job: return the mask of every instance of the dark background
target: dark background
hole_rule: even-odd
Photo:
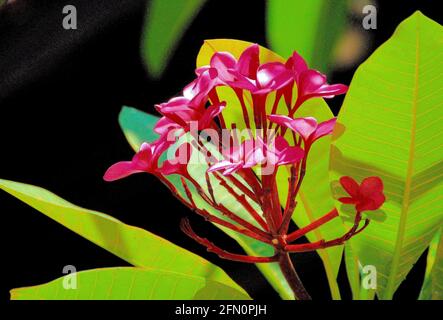
[[[144,0],[44,1],[18,0],[0,10],[0,128],[1,154],[0,177],[41,186],[78,205],[107,213],[129,224],[139,226],[174,242],[200,255],[222,267],[255,298],[274,300],[279,298],[254,266],[222,260],[207,252],[179,231],[179,221],[184,216],[190,216],[197,230],[229,250],[241,252],[236,243],[212,226],[191,215],[156,179],[148,175],[138,175],[110,184],[103,181],[102,176],[108,166],[118,161],[131,158],[133,154],[118,126],[117,117],[122,105],[128,105],[153,113],[153,105],[177,94],[184,85],[192,79],[195,58],[204,38],[235,38],[266,45],[264,20],[265,1],[243,1],[209,0],[183,38],[162,79],[157,82],[149,79],[139,56],[139,42],[146,4]],[[84,239],[1,191],[0,198],[2,261],[1,299],[9,299],[9,289],[43,283],[61,276],[63,267],[70,264],[80,270],[129,264]],[[363,59],[388,38],[401,21],[418,9],[436,21],[442,23],[441,11],[437,8],[438,1],[418,1],[381,1],[378,5],[378,29],[370,31],[371,41],[367,43],[368,52]],[[321,263],[316,254],[299,254],[293,258],[297,268],[314,299],[329,298],[329,291]],[[396,295],[397,299],[416,299],[421,285],[425,261],[422,257]],[[78,12],[78,30],[68,32],[62,28],[62,7],[68,4],[76,5]],[[355,70],[355,66],[332,74],[330,81],[349,84]],[[346,274],[341,270],[339,278],[340,284],[347,286]],[[336,113],[342,100],[338,98],[330,103]],[[350,298],[349,292],[344,292],[344,298]]]

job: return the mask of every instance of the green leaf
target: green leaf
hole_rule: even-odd
[[[384,183],[387,200],[385,204],[366,230],[351,240],[352,249],[363,265],[373,265],[377,268],[378,280],[377,295],[383,299],[391,299],[400,284],[428,245],[443,221],[443,173],[441,121],[443,117],[443,97],[440,93],[443,86],[443,66],[440,62],[443,50],[443,28],[417,11],[399,25],[393,36],[377,50],[356,72],[338,118],[338,124],[334,133],[335,144],[331,157],[331,177],[334,184],[340,176],[348,175],[358,180],[368,176],[380,176]]]
[[[124,128],[123,132],[130,145],[134,150],[138,151],[140,147],[143,142],[151,142],[158,138],[158,134],[156,134],[153,130],[155,123],[160,119],[156,116],[146,113],[145,113],[133,108],[124,106],[120,112],[118,121],[121,128]]]
[[[429,247],[429,250],[427,258],[427,263],[424,282],[419,298],[421,300],[443,300],[443,233],[442,227],[434,237]]]
[[[326,0],[311,0],[307,1],[285,0],[268,0],[267,11],[267,37],[272,49],[282,55],[287,56],[291,55],[294,50],[298,51],[308,62],[311,67],[327,73],[334,47],[346,24],[346,18],[347,0],[330,1]]]
[[[35,186],[0,179],[0,188],[78,234],[135,266],[158,269],[186,274],[193,276],[205,277],[244,292],[223,270],[202,258],[159,237],[147,231],[124,223],[108,215],[76,206],[46,190]]]
[[[146,21],[142,37],[142,54],[149,71],[154,78],[159,78],[162,74],[173,52],[176,48],[180,39],[192,21],[204,4],[206,0],[169,1],[161,0],[152,0],[147,8],[147,12]]]
[[[128,119],[133,116],[133,121],[120,121],[123,131],[127,137],[131,137],[134,132],[141,133],[145,130],[152,131],[156,121],[155,117],[149,116],[142,112],[132,108],[124,107],[120,114],[120,119]],[[292,291],[286,281],[277,263],[267,263],[265,264],[257,264],[258,267],[282,298],[287,299],[294,299]],[[272,256],[274,252],[272,247],[256,240],[242,235],[225,228],[215,225],[237,241],[242,248],[250,255],[261,256]],[[211,184],[213,185],[214,193],[219,201],[246,220],[253,223],[250,217],[234,198],[224,190],[217,191],[220,187],[218,182],[211,178]],[[208,168],[200,164],[195,166],[190,166],[188,170],[197,181],[201,182],[202,186],[206,185],[205,176],[203,172]],[[199,208],[204,208],[214,215],[225,218],[219,212],[208,205],[198,196],[194,189],[191,188],[195,202]],[[180,181],[176,176],[172,175],[167,177],[184,197],[184,193]],[[141,144],[142,141],[150,142],[152,140],[143,140],[146,136],[144,138],[140,137],[132,141],[137,141]],[[140,145],[133,145],[134,150],[138,150]],[[195,156],[194,152],[190,155]]]
[[[115,267],[83,271],[68,275],[57,279],[45,284],[11,290],[11,300],[248,300],[248,296],[242,292],[216,281],[199,276],[180,273],[154,268]],[[76,288],[65,287],[75,276]]]
[[[303,181],[297,200],[299,204],[296,208],[293,216],[293,220],[299,228],[306,226],[311,222],[321,217],[333,209],[335,205],[329,186],[329,153],[331,138],[327,136],[315,142],[310,152],[307,164],[306,176]],[[332,296],[335,299],[340,299],[340,294],[336,279],[342,258],[343,250],[343,246],[338,246],[317,251],[321,258],[326,272]],[[305,117],[310,116],[314,117],[319,121],[323,121],[331,119],[333,115],[329,108],[323,99],[317,98],[306,101],[296,113],[295,117]],[[307,234],[307,238],[311,243],[322,239],[329,240],[342,236],[345,232],[341,219],[335,219]],[[278,176],[279,193],[282,205],[285,204],[287,195],[289,174],[288,170],[280,170]]]

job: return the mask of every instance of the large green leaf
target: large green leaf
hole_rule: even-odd
[[[158,0],[151,0],[147,8],[147,12],[146,21],[142,37],[142,53],[151,75],[156,78],[161,76],[167,64],[181,37],[193,19],[202,7],[206,0],[192,0],[180,1]]]
[[[193,276],[205,277],[244,292],[223,270],[202,258],[159,237],[147,231],[124,223],[112,217],[102,213],[85,209],[72,204],[67,201],[44,189],[34,186],[0,179],[0,188],[71,230],[85,238],[137,267],[144,267],[176,272]]]
[[[316,143],[312,149],[308,164],[309,169],[301,189],[299,199],[300,204],[294,215],[294,222],[301,227],[329,212],[334,206],[334,202],[331,196],[328,181],[329,148],[330,138],[325,138]],[[251,43],[237,40],[216,39],[214,40],[206,40],[200,51],[197,60],[197,68],[208,64],[213,54],[217,51],[227,51],[232,53],[237,59]],[[342,247],[336,247],[325,250],[319,250],[328,278],[333,298],[340,299],[336,278],[342,255]],[[231,89],[217,89],[221,100],[227,101],[227,108],[222,112],[228,127],[231,123],[235,123],[237,128],[242,129],[244,125],[243,115],[237,98]],[[320,121],[328,120],[334,116],[323,99],[311,99],[304,103],[297,112],[297,116],[314,116]],[[339,220],[334,220],[307,235],[310,241],[316,241],[322,239],[332,239],[343,234],[343,223]],[[280,170],[278,176],[279,191],[282,202],[286,201],[288,178],[288,171]],[[260,47],[260,59],[261,63],[276,61],[284,62],[283,58],[268,49]],[[245,100],[248,110],[252,110],[251,100],[245,95]],[[270,96],[267,100],[268,105],[272,106],[275,96]]]
[[[378,221],[373,220],[367,229],[351,241],[352,248],[362,264],[376,266],[378,274],[377,295],[383,299],[391,299],[395,291],[423,252],[442,223],[443,215],[442,153],[443,139],[441,128],[443,98],[441,91],[443,84],[441,57],[443,52],[443,27],[417,12],[399,25],[393,36],[377,50],[356,72],[340,113],[334,136],[335,140],[331,160],[333,184],[340,176],[348,175],[360,180],[368,176],[380,176],[384,183],[387,199]]]
[[[150,138],[145,135],[139,138],[134,139],[134,134],[143,133],[143,130],[147,130],[152,131],[156,121],[155,117],[151,116],[132,108],[124,107],[120,114],[120,122],[122,129],[126,136],[139,143],[145,138],[148,143]],[[293,299],[293,294],[282,273],[277,263],[268,263],[264,264],[257,264],[257,266],[273,286],[283,299]],[[261,256],[272,256],[274,252],[272,247],[223,227],[216,225],[239,243],[242,248],[250,255]],[[253,223],[249,215],[238,202],[223,189],[219,191],[219,182],[211,178],[211,183],[218,201],[249,222]],[[189,167],[188,170],[196,180],[200,182],[202,186],[206,185],[205,176],[204,171],[208,168],[200,163],[198,165]],[[196,194],[195,190],[191,189],[195,201],[198,207],[208,210],[211,214],[222,217],[220,213],[208,205]],[[185,197],[180,181],[175,175],[167,177]],[[134,150],[138,150],[139,145],[132,143]],[[193,152],[193,156],[197,153]]]
[[[425,277],[422,289],[420,293],[419,300],[443,300],[443,232],[441,228],[440,230],[434,237],[429,248],[427,259],[427,263]]]
[[[69,283],[70,279],[65,276],[45,284],[11,290],[11,300],[18,300],[194,300],[245,300],[249,298],[246,294],[222,283],[204,277],[154,268],[143,268],[117,267],[82,271],[67,276],[76,278],[76,288],[65,288],[65,283]]]
[[[346,23],[346,14],[347,0],[341,0],[334,1],[324,0],[311,0],[307,1],[299,0],[267,0],[267,38],[272,49],[285,56],[290,56],[295,49],[309,62],[310,66],[324,72],[328,72],[330,62],[334,47]]]

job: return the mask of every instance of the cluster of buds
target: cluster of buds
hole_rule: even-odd
[[[162,117],[153,129],[160,136],[154,143],[144,143],[131,161],[120,162],[110,167],[104,177],[108,182],[139,172],[146,172],[156,175],[183,203],[207,220],[275,247],[275,254],[267,257],[242,255],[225,251],[208,240],[197,235],[191,228],[188,220],[184,219],[181,226],[185,233],[222,258],[249,263],[279,262],[283,269],[288,268],[288,253],[310,251],[340,245],[363,230],[368,224],[369,220],[362,221],[362,211],[379,209],[384,201],[382,181],[376,177],[367,178],[360,185],[349,177],[344,177],[339,181],[350,196],[338,199],[344,203],[355,205],[356,213],[353,226],[339,238],[307,243],[293,243],[298,239],[338,216],[337,210],[333,209],[322,217],[295,231],[290,232],[290,221],[297,204],[296,199],[305,175],[310,149],[317,140],[332,133],[335,123],[335,118],[319,123],[312,117],[296,118],[296,112],[303,103],[312,98],[329,98],[346,93],[347,87],[341,84],[328,85],[324,74],[309,68],[303,58],[295,52],[285,63],[277,62],[260,63],[259,54],[260,47],[254,44],[247,48],[238,59],[228,52],[217,52],[213,54],[209,65],[196,69],[196,79],[184,88],[182,95],[156,106]],[[226,193],[231,195],[252,220],[246,219],[217,199],[214,183]],[[287,200],[281,205],[276,178],[278,170],[288,170]],[[198,157],[205,179],[199,179],[190,173],[189,166],[195,152],[204,156]],[[242,115],[241,124],[227,122],[224,116],[232,108],[238,108],[237,113]],[[224,101],[220,90],[227,87],[234,93],[235,101]],[[182,186],[181,192],[166,178],[172,174],[179,175]],[[216,215],[198,204],[202,201],[220,214]],[[174,152],[164,161],[160,161],[160,157],[168,150]],[[284,272],[289,281],[297,281],[294,276]],[[307,298],[306,294],[297,290],[298,298]],[[238,132],[240,126],[245,129],[239,137]],[[196,201],[195,196],[201,197],[200,202]]]

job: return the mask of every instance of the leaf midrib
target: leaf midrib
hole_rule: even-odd
[[[411,192],[411,186],[414,167],[415,148],[417,117],[419,70],[420,48],[419,25],[420,18],[416,18],[416,36],[415,69],[412,108],[411,131],[411,137],[409,149],[408,165],[405,182],[405,186],[403,198],[397,237],[394,249],[394,254],[388,278],[386,290],[384,297],[384,299],[392,299],[395,289],[396,281],[404,238],[406,227],[408,208],[409,210],[409,203]]]

